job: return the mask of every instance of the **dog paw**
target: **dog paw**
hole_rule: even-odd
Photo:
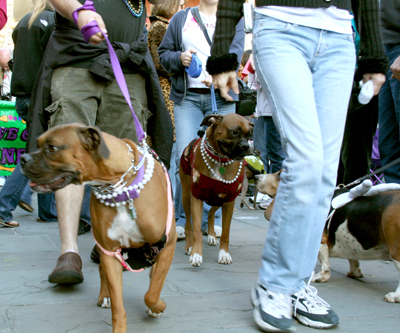
[[[400,294],[395,292],[390,292],[384,296],[384,300],[387,302],[394,303],[400,303]]]
[[[225,251],[224,250],[220,250],[219,253],[218,263],[227,265],[228,264],[232,264],[233,261],[231,255]]]
[[[327,282],[329,280],[330,276],[330,272],[325,272],[321,273],[321,272],[319,273],[314,275],[312,279],[312,282],[321,283]]]
[[[189,248],[185,250],[185,254],[188,255],[190,255],[192,250],[192,247],[189,247]]]
[[[216,237],[214,236],[208,235],[208,245],[213,246],[217,246],[219,243]]]
[[[199,267],[202,263],[202,256],[196,253],[192,255],[191,255],[189,260],[192,266]]]
[[[111,306],[111,302],[110,297],[105,297],[97,303],[98,306],[104,308],[110,308]]]
[[[163,313],[164,312],[157,313],[153,312],[148,308],[146,308],[146,312],[149,317],[157,318],[161,316]]]
[[[361,269],[359,268],[355,268],[357,269],[352,270],[347,273],[347,277],[352,278],[360,278],[364,276],[364,275]]]

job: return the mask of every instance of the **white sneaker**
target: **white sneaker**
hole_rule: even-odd
[[[222,227],[218,226],[214,226],[214,230],[216,234],[216,237],[219,238],[221,237],[222,233]]]
[[[293,322],[293,307],[291,303],[291,297],[288,295],[275,292],[266,289],[258,283],[251,291],[251,302],[254,307],[253,317],[257,325],[263,330],[270,332],[289,332],[294,331]]]
[[[260,192],[259,191],[256,197],[256,202],[257,204],[261,202],[261,201],[265,198],[263,197],[268,198],[269,196],[265,194],[263,194]],[[249,198],[249,202],[252,203],[254,202],[254,196]]]
[[[216,237],[219,238],[221,237],[222,233],[222,227],[218,226],[214,226],[214,230],[216,234]],[[208,235],[208,229],[202,229],[202,234],[204,235]]]
[[[176,226],[176,231],[178,240],[179,239],[184,239],[186,238],[185,233],[185,228],[181,226]]]
[[[329,304],[317,295],[317,289],[309,284],[313,278],[311,277],[306,287],[296,294],[292,295],[292,300],[294,311],[294,315],[300,323],[314,328],[323,329],[330,328],[339,325],[339,316],[331,309]]]

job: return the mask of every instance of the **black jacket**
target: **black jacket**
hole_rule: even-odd
[[[45,52],[47,44],[54,29],[54,12],[49,10],[45,10],[38,16],[28,30],[28,23],[32,13],[30,13],[24,16],[19,22],[12,33],[12,37],[14,44],[14,49],[12,73],[11,86],[11,95],[18,97],[30,97],[35,79]]]
[[[382,36],[384,44],[400,44],[400,1],[396,0],[381,0],[381,12],[382,32]]]

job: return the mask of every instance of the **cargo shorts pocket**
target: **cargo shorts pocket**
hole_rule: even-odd
[[[56,99],[58,100],[54,100],[52,104],[45,108],[45,110],[48,114],[49,121],[48,122],[48,127],[51,128],[65,123],[66,121],[66,117],[62,110],[61,101],[61,99]]]

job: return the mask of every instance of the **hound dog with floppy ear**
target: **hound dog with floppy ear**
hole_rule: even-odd
[[[212,115],[205,117],[201,125],[208,126],[203,137],[192,141],[185,149],[181,157],[180,170],[180,175],[182,187],[182,196],[183,206],[186,216],[186,223],[185,227],[186,241],[185,253],[190,255],[191,266],[200,266],[202,262],[202,243],[201,222],[203,201],[212,206],[208,216],[208,245],[219,245],[214,230],[215,211],[222,206],[222,232],[218,262],[222,264],[232,264],[232,258],[229,252],[229,237],[231,221],[234,209],[235,199],[241,191],[244,174],[243,159],[249,152],[250,147],[248,141],[251,136],[254,125],[243,117],[237,114],[229,114],[224,116],[220,115]]]
[[[128,140],[121,140],[94,127],[89,127],[78,124],[70,124],[55,127],[41,135],[38,140],[38,151],[21,158],[23,172],[31,181],[30,185],[35,190],[42,193],[52,192],[71,184],[91,184],[93,190],[90,208],[93,234],[98,245],[101,250],[99,267],[101,283],[98,305],[102,307],[112,307],[113,332],[126,332],[127,328],[122,289],[122,266],[135,272],[151,266],[150,285],[145,297],[148,315],[155,317],[161,314],[167,306],[159,297],[174,255],[176,240],[175,221],[169,179],[165,169],[153,156],[148,147],[140,147]]]
[[[372,260],[381,259],[386,260],[390,257],[400,274],[400,196],[400,184],[381,184],[372,187],[371,192],[354,197],[352,201],[346,201],[334,211],[332,211],[328,217],[322,237],[318,258],[321,264],[320,271],[313,276],[313,282],[327,282],[330,277],[330,262],[329,257],[337,257],[349,260],[350,270],[346,276],[353,278],[359,278],[363,276],[359,260]],[[280,178],[279,173],[275,174],[258,176],[257,186],[260,192],[274,197],[278,187]],[[400,303],[400,281],[396,291],[387,293],[384,297],[385,302]],[[348,189],[336,189],[331,205],[334,206],[339,196],[348,193]],[[265,212],[265,217],[269,220],[273,207],[273,201]],[[361,189],[353,188],[355,193]]]

